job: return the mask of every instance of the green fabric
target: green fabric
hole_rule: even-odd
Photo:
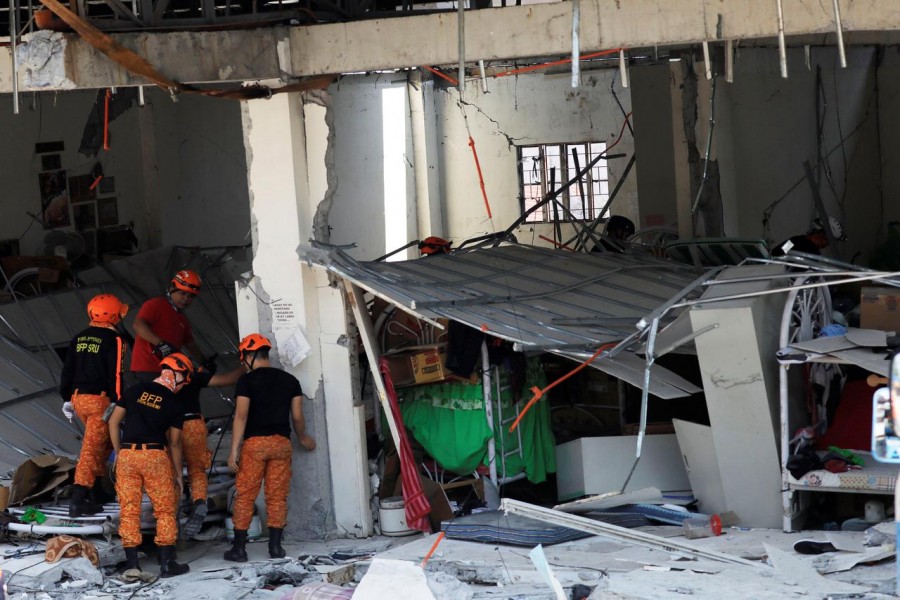
[[[480,383],[454,382],[404,388],[397,391],[404,423],[416,439],[443,469],[462,474],[472,473],[480,465],[487,462],[487,445],[492,435],[484,410],[482,387]],[[494,416],[496,435],[496,464],[499,477],[510,477],[524,471],[530,482],[540,483],[546,480],[547,473],[555,472],[555,443],[550,426],[550,413],[547,398],[541,398],[520,421],[522,456],[516,451],[505,458],[505,473],[501,453],[518,449],[520,435],[508,432],[510,422],[501,428],[496,410]],[[530,359],[528,364],[520,408],[531,398],[531,387],[545,388],[546,380],[539,359]],[[503,418],[507,419],[514,414],[511,391],[506,383],[507,378],[501,375],[501,399]]]

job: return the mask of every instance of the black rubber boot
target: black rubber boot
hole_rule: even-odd
[[[89,502],[88,497],[89,490],[85,486],[77,485],[77,484],[73,486],[73,491],[69,507],[69,518],[75,518],[95,513],[89,512],[92,507]]]
[[[283,528],[273,528],[269,527],[269,540],[268,544],[269,548],[269,553],[271,558],[285,558],[286,553],[281,544],[283,533]]]
[[[160,578],[167,578],[180,575],[187,573],[190,569],[189,565],[177,563],[175,559],[175,546],[159,546]]]
[[[198,499],[194,502],[189,516],[182,529],[182,535],[183,539],[189,539],[198,533],[202,527],[205,518],[208,512],[208,506],[206,501]]]
[[[85,506],[84,514],[90,515],[94,515],[103,511],[103,502],[98,498],[98,494],[95,488],[90,488],[87,493],[87,498]]]
[[[248,556],[246,551],[247,535],[248,534],[247,530],[240,530],[234,529],[234,538],[232,548],[224,553],[224,559],[233,562],[248,562]]]
[[[132,548],[124,548],[126,559],[126,564],[125,569],[128,570],[135,569],[140,571],[141,569],[139,563],[138,554],[138,550],[137,546]]]

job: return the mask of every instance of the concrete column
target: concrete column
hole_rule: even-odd
[[[324,126],[324,110],[312,110],[309,118],[301,94],[287,94],[269,99],[242,103],[242,121],[246,151],[254,254],[251,293],[239,293],[241,325],[255,323],[246,303],[254,304],[259,329],[272,340],[276,351],[273,357],[286,370],[299,378],[305,394],[304,409],[308,432],[316,438],[318,447],[313,453],[295,450],[287,536],[297,539],[319,539],[336,533],[363,537],[372,533],[362,411],[350,364],[351,355],[347,347],[347,322],[342,295],[329,285],[326,275],[309,270],[298,258],[297,248],[311,237],[317,206],[328,186],[320,180],[328,172],[324,161],[328,130]]]

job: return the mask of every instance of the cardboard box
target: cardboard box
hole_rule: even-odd
[[[861,291],[860,318],[860,327],[864,329],[875,329],[900,333],[900,288],[890,287],[863,287]]]
[[[385,356],[394,386],[398,388],[407,386],[438,382],[447,379],[450,374],[446,367],[446,352],[444,347],[421,347],[416,350]]]

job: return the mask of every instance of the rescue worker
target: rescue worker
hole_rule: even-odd
[[[103,418],[106,411],[121,395],[125,345],[116,327],[127,313],[129,307],[112,294],[99,294],[88,302],[89,327],[77,334],[70,343],[60,378],[59,392],[64,399],[63,414],[71,421],[75,414],[84,423],[85,431],[75,472],[73,492],[69,508],[69,517],[74,518],[99,512],[103,510],[94,493],[94,485],[105,473],[105,466],[112,449],[107,425]]]
[[[141,506],[144,490],[151,500],[156,521],[155,542],[159,549],[160,577],[166,578],[189,572],[189,565],[175,562],[175,545],[178,532],[176,518],[177,505],[183,487],[181,434],[185,413],[175,394],[189,381],[193,370],[190,360],[182,353],[173,353],[160,362],[161,373],[153,382],[140,382],[127,390],[115,408],[109,421],[110,436],[116,453],[116,486],[120,507],[119,533],[126,556],[127,568],[140,570],[137,554],[141,539]],[[124,428],[120,435],[120,428],[124,419]]]
[[[137,335],[132,353],[131,370],[139,381],[145,382],[154,380],[159,373],[160,360],[175,352],[181,352],[185,348],[202,363],[205,359],[194,341],[190,324],[184,312],[191,304],[201,289],[201,277],[193,271],[185,269],[175,274],[170,282],[166,295],[148,299],[141,307],[132,325]]]
[[[441,237],[433,236],[429,236],[418,243],[418,248],[422,256],[429,256],[450,253],[452,244],[453,243]]]
[[[233,547],[224,554],[225,561],[246,562],[248,558],[246,550],[247,534],[253,515],[254,503],[264,479],[270,558],[281,558],[286,555],[281,543],[287,516],[287,501],[291,476],[292,449],[290,439],[290,427],[292,422],[301,447],[308,451],[315,450],[315,439],[305,434],[305,422],[302,410],[302,392],[299,382],[293,375],[271,366],[268,354],[272,346],[268,339],[257,333],[244,337],[239,346],[240,359],[247,373],[238,380],[235,391],[236,402],[231,449],[228,461],[229,467],[236,472],[236,492],[233,508],[234,537]]]
[[[607,222],[603,232],[600,238],[600,245],[595,245],[592,249],[593,252],[609,251],[619,253],[624,253],[627,246],[627,239],[635,233],[635,223],[626,217],[619,215],[612,215]]]
[[[190,382],[179,391],[178,400],[184,410],[184,425],[182,429],[182,442],[184,459],[187,467],[192,505],[190,515],[182,530],[182,536],[186,539],[198,534],[208,510],[207,500],[208,480],[208,471],[211,465],[212,454],[208,448],[206,423],[201,411],[200,394],[204,386],[219,387],[234,385],[244,371],[243,365],[223,374],[216,374],[215,369],[209,370],[203,367],[196,368]]]

